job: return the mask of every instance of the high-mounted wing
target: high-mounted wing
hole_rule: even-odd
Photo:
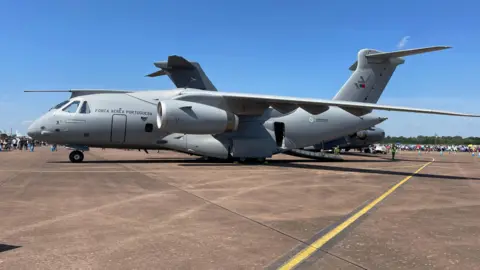
[[[133,91],[123,90],[117,90],[97,89],[72,89],[70,90],[26,90],[23,92],[43,92],[41,93],[48,92],[68,92],[72,93],[70,98],[75,98],[73,97],[88,95],[92,94],[111,93],[130,93]]]
[[[406,112],[410,112],[456,116],[473,117],[480,117],[480,115],[459,113],[453,112],[395,106],[382,105],[367,103],[331,100],[313,99],[300,98],[276,96],[237,93],[215,92],[202,92],[194,91],[190,92],[185,92],[175,99],[211,104],[214,102],[220,105],[223,100],[231,112],[240,115],[260,115],[270,106],[283,113],[287,113],[299,108],[301,108],[310,113],[316,115],[328,110],[330,106],[334,106],[339,107],[355,115],[357,110],[373,109],[380,110]]]

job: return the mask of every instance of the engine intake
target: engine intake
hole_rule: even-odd
[[[198,134],[218,134],[237,130],[239,121],[238,116],[230,112],[211,106],[193,102],[178,100],[167,100],[163,101],[160,101],[157,106],[157,127],[171,133]]]
[[[365,140],[368,136],[368,134],[366,130],[361,130],[363,131],[359,131],[356,133],[356,137],[361,140]]]
[[[358,131],[350,136],[351,138],[360,140],[365,141],[372,141],[377,142],[382,141],[385,137],[385,133],[383,129],[377,128],[370,128],[372,129]]]

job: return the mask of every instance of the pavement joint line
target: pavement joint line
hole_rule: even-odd
[[[10,181],[23,173],[29,173],[29,171],[27,170],[14,170],[9,172],[14,172],[14,174],[8,177],[7,178],[0,181],[0,187],[4,184]],[[27,167],[31,167],[32,165],[36,165],[37,163],[41,164],[38,162],[39,161],[34,159],[33,161],[29,162]]]
[[[193,193],[180,187],[170,183],[165,183],[168,185],[179,190],[197,198],[209,204],[213,205],[230,213],[250,221],[259,225],[263,227],[278,233],[286,237],[306,245],[310,245],[308,243],[294,236],[275,228],[255,219],[249,217],[227,208],[215,202],[209,200]],[[144,175],[151,178],[151,176],[144,174],[140,171],[133,167],[123,164],[117,163],[121,166],[133,171]],[[325,252],[331,255],[358,267],[364,268],[354,263],[340,257],[336,255]],[[106,158],[96,156],[99,158],[105,159]]]
[[[309,255],[313,254],[315,251],[319,250],[348,263],[365,270],[366,268],[332,253],[321,249],[321,246],[317,248],[314,246],[318,240],[311,244],[294,236],[254,219],[234,211],[193,193],[176,185],[169,183],[165,183],[168,185],[181,191],[191,195],[205,202],[213,205],[233,214],[276,232],[307,246],[304,250],[303,248],[301,252],[296,254],[294,258],[306,250],[314,249]],[[391,193],[403,184],[408,181],[411,177],[419,172],[434,161],[432,157],[432,161],[428,162],[412,174],[402,180],[380,196],[380,197],[358,211],[354,212],[352,216],[319,239],[322,239],[329,235],[335,230],[347,222],[355,218],[353,221],[337,233],[334,235],[338,234],[349,225],[362,216],[385,198]],[[152,179],[152,177],[140,170],[125,164],[117,163],[118,165],[130,170],[144,175]],[[291,269],[289,268],[284,268],[285,264],[279,269]],[[98,158],[106,160],[105,158],[94,155]],[[364,211],[366,212],[358,216],[358,214]],[[293,267],[295,267],[304,260],[302,260]],[[287,263],[291,261],[291,258]],[[368,208],[368,210],[364,210]]]
[[[297,267],[314,253],[319,250],[323,250],[321,249],[324,245],[335,237],[361,217],[371,210],[374,207],[381,202],[398,188],[404,184],[409,180],[416,174],[435,161],[434,157],[431,161],[426,163],[410,175],[406,177],[385,192],[370,203],[356,212],[349,218],[329,231],[311,244],[307,244],[307,247],[303,248],[285,263],[277,269],[285,270],[289,269],[293,269]]]
[[[165,183],[168,185],[188,194],[226,211],[230,213],[250,221],[270,230],[271,230],[291,239],[308,246],[311,244],[303,240],[264,223],[255,219],[249,217],[242,214],[220,205],[216,202],[207,199],[195,194],[190,191],[175,185],[171,183]],[[362,269],[367,269],[355,263],[330,252],[321,250],[331,256],[346,262],[352,265]],[[144,175],[150,178],[152,178],[151,176],[136,168],[132,166],[125,164],[117,164],[121,166],[133,171]],[[103,158],[102,156],[98,158]]]
[[[30,173],[67,173],[71,172],[78,173],[78,172],[85,173],[132,173],[137,171],[127,170],[120,171],[118,170],[87,170],[89,171],[79,169],[77,170],[28,170],[20,169],[22,170],[8,169],[0,169],[0,172],[7,172]],[[416,166],[399,166],[397,167],[365,167],[368,169],[398,169],[403,168],[418,167]],[[160,173],[172,171],[168,169],[159,169],[157,170],[140,171],[143,173]],[[278,172],[278,170],[256,170],[254,171],[267,172]],[[328,174],[342,174],[346,172],[328,172]],[[208,170],[213,171],[214,169]],[[309,170],[308,168],[304,170]],[[290,173],[289,171],[285,173]],[[321,173],[326,173],[325,171]],[[9,179],[5,180],[5,182]]]

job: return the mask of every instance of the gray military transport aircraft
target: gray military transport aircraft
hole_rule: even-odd
[[[375,109],[380,110],[410,112],[471,117],[480,117],[476,115],[424,109],[419,109],[375,104],[397,66],[404,63],[404,56],[446,49],[451,47],[436,46],[431,47],[390,52],[383,52],[371,49],[363,49],[358,52],[357,61],[349,68],[354,71],[342,88],[332,100],[312,99],[240,93],[219,92],[212,89],[191,88],[187,85],[171,90],[139,91],[119,90],[60,90],[60,92],[72,92],[70,99],[60,103],[32,123],[28,130],[28,135],[38,140],[64,145],[74,149],[69,156],[71,162],[81,162],[85,158],[82,152],[90,147],[144,149],[168,149],[206,157],[243,161],[249,159],[262,161],[271,156],[292,149],[302,148],[351,134],[382,122],[387,118],[376,116],[370,112]],[[154,64],[162,69],[156,73],[165,72],[162,62]],[[38,90],[29,92],[50,92],[55,90]]]
[[[218,91],[205,73],[199,63],[194,61],[189,61],[180,56],[174,55],[168,57],[168,61],[155,62],[155,65],[161,69],[146,76],[151,77],[155,77],[167,75],[177,88],[183,88],[185,87],[206,90]],[[374,127],[356,132],[353,134],[336,138],[330,141],[324,141],[315,145],[303,148],[305,150],[315,151],[326,150],[330,150],[337,146],[348,151],[351,149],[368,150],[370,145],[381,142],[385,137],[385,133],[383,129]],[[350,101],[367,102],[363,99],[355,100],[349,100],[350,97],[357,98],[355,95],[348,95],[344,94],[345,101]],[[379,99],[370,99],[368,103],[376,103]],[[359,91],[356,89],[348,88],[343,91]],[[377,87],[376,91],[383,91],[385,88]],[[288,151],[284,153],[290,154]],[[385,82],[384,86],[387,87]]]

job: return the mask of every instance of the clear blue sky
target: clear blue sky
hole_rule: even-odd
[[[405,64],[397,69],[379,102],[383,104],[479,113],[480,31],[480,1],[403,1],[394,4],[389,1],[305,1],[256,1],[194,0],[134,1],[110,0],[52,1],[0,1],[0,129],[26,131],[26,121],[35,119],[55,104],[68,98],[68,93],[56,94],[22,93],[26,89],[60,89],[83,88],[132,89],[165,89],[174,87],[167,77],[149,78],[143,76],[155,70],[152,62],[165,59],[173,53],[199,62],[220,91],[270,94],[317,98],[332,98],[351,73],[348,68],[355,60],[357,51],[362,48],[373,48],[386,51],[397,49],[397,45],[404,36],[410,37],[404,48],[410,48],[435,45],[451,45],[454,49],[408,57]],[[447,135],[480,136],[480,120],[454,117],[375,111],[390,118],[381,126],[391,135]]]

